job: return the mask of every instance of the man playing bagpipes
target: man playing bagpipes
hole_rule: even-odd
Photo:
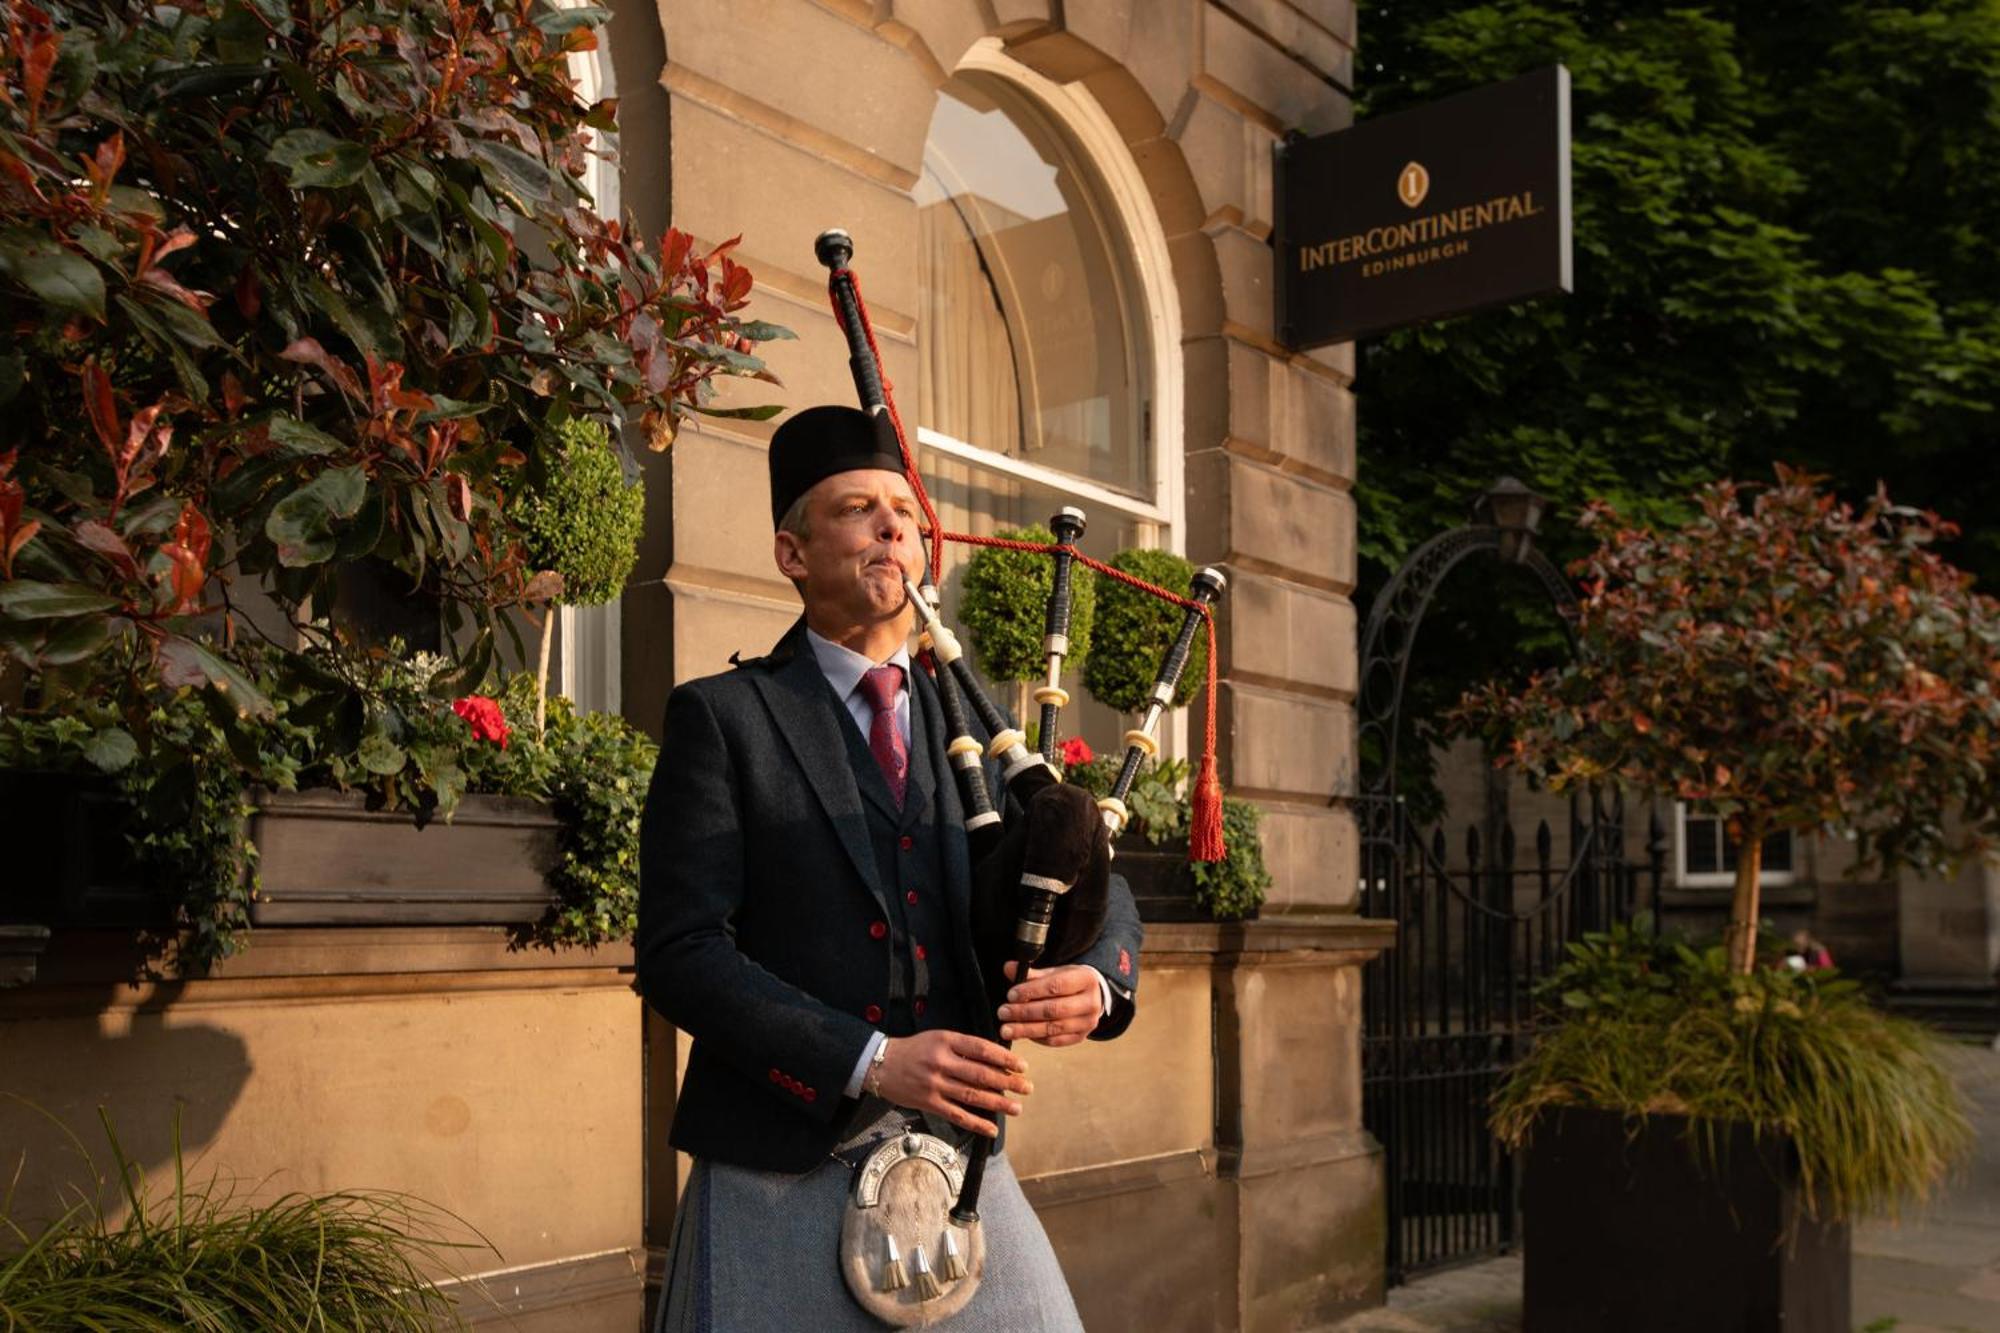
[[[1032,1090],[1025,1061],[999,1041],[1026,1038],[1052,1047],[1116,1036],[1131,1022],[1142,928],[1122,879],[1102,876],[1103,933],[1079,961],[1032,974],[995,1009],[974,940],[974,872],[936,684],[910,660],[913,614],[904,585],[925,567],[917,507],[887,418],[837,406],[799,412],[777,431],[769,453],[776,565],[801,593],[805,613],[769,655],[674,690],[644,817],[637,973],[646,1000],[693,1040],[670,1140],[697,1161],[678,1218],[659,1327],[666,1329],[825,1329],[933,1322],[918,1287],[942,1288],[971,1262],[983,1279],[944,1327],[1002,1330],[1081,1327],[1051,1248],[1001,1154],[986,1171],[976,1230],[940,1226],[917,1241],[858,1255],[864,1286],[911,1319],[857,1305],[835,1264],[856,1171],[874,1143],[897,1137],[915,1112],[933,1141],[992,1135]],[[1095,807],[1071,787],[1071,801],[1102,843]],[[935,1172],[939,1197],[955,1192],[963,1165]]]

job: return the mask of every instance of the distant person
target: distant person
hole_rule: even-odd
[[[1830,971],[1834,968],[1833,956],[1825,944],[1812,935],[1810,931],[1802,928],[1793,933],[1786,959],[1787,964],[1793,971],[1806,972]]]

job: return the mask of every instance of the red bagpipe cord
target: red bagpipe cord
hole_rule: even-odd
[[[1127,573],[1072,549],[1073,559],[1098,573],[1144,591],[1157,598],[1202,614],[1207,640],[1204,737],[1203,750],[1191,802],[1189,860],[1200,862],[1220,861],[1226,854],[1222,812],[1223,794],[1216,766],[1216,681],[1217,659],[1213,608]],[[934,584],[941,578],[942,541],[1026,552],[1054,554],[1059,548],[1056,544],[1031,542],[946,531],[942,529],[920,473],[896,404],[858,279],[851,269],[842,269],[852,287],[862,327],[881,380],[884,398],[899,444],[905,475],[925,516],[927,530],[938,537],[929,544],[930,581]]]

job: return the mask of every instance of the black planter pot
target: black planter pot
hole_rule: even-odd
[[[1796,1153],[1789,1139],[1769,1133],[1759,1137],[1745,1124],[1720,1135],[1714,1159],[1696,1156],[1686,1117],[1657,1115],[1629,1124],[1620,1113],[1577,1108],[1549,1113],[1537,1124],[1526,1154],[1524,1185],[1525,1330],[1538,1333],[1850,1333],[1850,1228],[1814,1223],[1802,1213]]]
[[[0,921],[55,926],[143,929],[164,925],[172,916],[156,898],[145,891],[131,860],[125,832],[134,812],[109,777],[0,768],[0,836],[10,848],[11,885],[0,893]]]
[[[1154,846],[1140,834],[1128,831],[1114,842],[1113,872],[1126,878],[1143,922],[1189,922],[1214,920],[1210,914],[1195,904],[1195,886],[1185,839]],[[1254,907],[1243,919],[1254,919],[1260,914]]]

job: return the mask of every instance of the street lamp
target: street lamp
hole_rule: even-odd
[[[1550,506],[1547,499],[1513,477],[1502,477],[1487,488],[1473,506],[1472,518],[1475,523],[1494,527],[1500,530],[1499,556],[1508,563],[1525,563],[1541,520]]]

